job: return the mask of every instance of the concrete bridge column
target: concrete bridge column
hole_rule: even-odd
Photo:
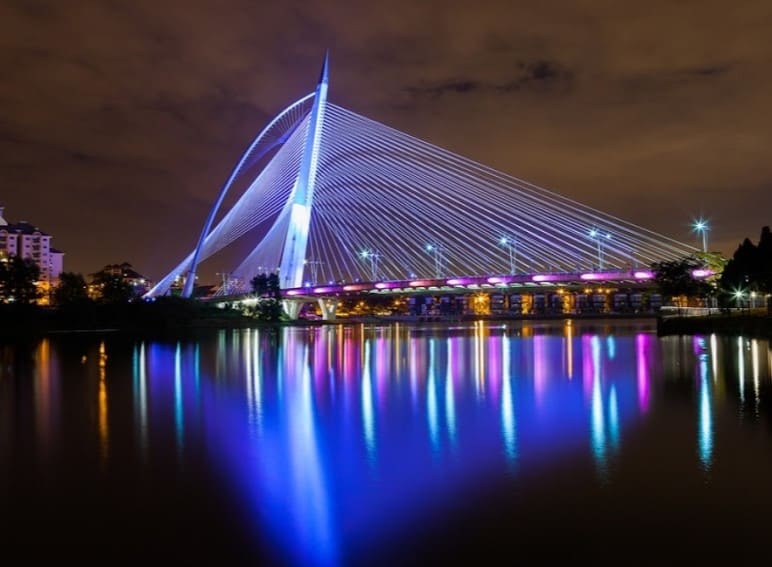
[[[337,308],[340,303],[340,300],[335,298],[329,299],[318,298],[318,303],[321,309],[322,313],[323,320],[328,321],[335,319],[335,315]]]
[[[299,318],[299,314],[302,307],[305,302],[304,300],[296,299],[283,299],[282,302],[284,311],[288,316],[292,320],[296,320]]]

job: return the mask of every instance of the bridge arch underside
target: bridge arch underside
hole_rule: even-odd
[[[306,228],[301,286],[314,288],[336,282],[347,283],[479,277],[483,274],[501,274],[514,277],[537,274],[647,270],[654,262],[682,258],[696,252],[695,248],[442,149],[327,102],[313,145],[314,200],[300,211],[295,200],[301,166],[307,156],[311,98],[295,108],[280,131],[282,145],[237,201],[202,241],[200,260],[210,258],[242,237],[256,238],[245,247],[250,251],[229,272],[218,292],[222,297],[249,293],[251,280],[256,274],[278,272],[298,218],[302,217]],[[151,291],[150,295],[164,295],[191,264],[193,252]]]

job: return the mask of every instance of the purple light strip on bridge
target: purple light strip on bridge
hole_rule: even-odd
[[[475,288],[480,285],[495,284],[502,286],[514,283],[534,283],[555,282],[564,283],[582,281],[648,280],[656,277],[652,270],[637,270],[635,271],[614,271],[571,273],[559,273],[488,276],[476,276],[456,277],[445,279],[424,279],[355,283],[286,290],[285,294],[289,297],[310,294],[329,294],[345,292],[435,287],[450,286]],[[692,272],[693,276],[699,278],[706,277],[714,273],[708,269],[697,269]]]

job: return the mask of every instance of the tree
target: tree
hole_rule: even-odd
[[[753,244],[748,237],[743,241],[735,252],[732,259],[728,262],[721,277],[721,286],[724,290],[730,291],[743,289],[761,291],[767,293],[772,292],[772,233],[766,225],[762,230],[758,246]]]
[[[35,302],[40,295],[36,285],[40,275],[40,268],[32,259],[19,256],[14,256],[0,263],[0,301],[7,302],[11,301],[23,304],[29,304]]]
[[[92,283],[98,287],[100,291],[101,301],[104,303],[114,304],[121,303],[127,303],[136,298],[136,294],[132,285],[128,282],[124,280],[122,276],[103,270],[92,275]]]
[[[747,238],[739,245],[732,258],[727,264],[720,281],[721,288],[728,294],[742,294],[755,291],[765,294],[772,294],[772,232],[769,227],[765,225],[762,229],[758,245],[755,245]],[[767,307],[772,311],[772,297]]]
[[[257,302],[254,307],[250,312],[252,316],[258,319],[268,321],[279,321],[283,314],[281,289],[278,274],[274,273],[268,274],[263,273],[255,276],[250,282],[253,293],[257,296]]]
[[[274,273],[268,274],[263,273],[255,276],[250,283],[254,294],[263,297],[268,297],[280,300],[281,296],[280,284],[278,274]]]
[[[62,272],[59,277],[59,283],[54,291],[53,298],[54,303],[59,306],[82,304],[89,301],[87,285],[82,274],[70,272]]]
[[[664,296],[674,297],[679,296],[704,296],[710,294],[712,287],[707,283],[694,277],[693,271],[704,267],[703,263],[692,255],[678,260],[658,262],[651,265],[655,273],[655,281],[660,292]]]

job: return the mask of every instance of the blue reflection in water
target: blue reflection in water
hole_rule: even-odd
[[[601,349],[599,336],[592,336],[591,342],[592,401],[591,424],[591,441],[593,452],[601,479],[606,477],[607,472],[607,448],[601,380]]]
[[[143,342],[134,346],[132,357],[132,387],[134,402],[134,418],[138,435],[138,443],[141,455],[145,458],[147,447],[147,420],[146,377],[145,343]]]
[[[455,446],[456,440],[456,423],[455,408],[454,385],[453,375],[454,361],[454,339],[447,338],[447,362],[445,380],[445,404],[446,420],[449,438],[452,446]]]
[[[177,439],[177,443],[176,447],[179,456],[184,448],[184,410],[183,405],[181,347],[179,341],[176,345],[174,367],[174,387],[175,409],[175,428]]]
[[[695,337],[695,349],[697,353],[698,363],[699,396],[698,427],[699,436],[698,441],[698,448],[700,461],[704,470],[708,471],[711,466],[713,447],[713,430],[711,404],[711,387],[709,377],[709,356],[706,349],[705,339],[701,337]]]
[[[427,420],[432,447],[435,453],[439,452],[439,438],[437,408],[436,383],[435,372],[436,374],[436,339],[429,339],[429,362],[427,392]]]
[[[196,423],[201,423],[207,443],[261,526],[298,565],[336,565],[354,542],[361,548],[391,529],[408,529],[421,513],[450,498],[459,499],[476,490],[481,478],[510,472],[513,463],[533,468],[555,466],[566,454],[587,449],[587,437],[602,482],[609,478],[608,462],[610,451],[619,451],[624,424],[642,415],[648,402],[648,372],[638,358],[653,346],[639,336],[617,336],[612,361],[605,335],[536,333],[533,337],[509,335],[507,330],[478,323],[470,327],[391,330],[367,327],[286,328],[272,337],[269,332],[244,331],[238,335],[219,335],[214,352],[202,351],[203,362],[182,355],[184,350],[151,345],[149,363],[153,403],[171,403],[178,440]],[[135,350],[135,396],[139,426],[147,426],[144,345]],[[571,380],[575,355],[582,364],[582,380]],[[195,403],[202,406],[200,417],[193,419]],[[200,384],[186,378],[201,371]]]
[[[614,359],[616,355],[616,343],[614,335],[610,335],[606,337],[606,345],[609,359]]]
[[[511,363],[510,352],[510,342],[507,336],[502,336],[502,363],[503,373],[502,382],[501,421],[502,434],[504,442],[504,450],[507,457],[511,462],[515,460],[517,456],[516,439],[516,426],[513,395],[512,390],[510,370]]]
[[[618,451],[620,440],[620,435],[619,412],[616,386],[612,385],[609,393],[608,410],[609,434],[611,447],[614,451]]]
[[[373,400],[370,353],[370,342],[366,341],[364,347],[364,362],[362,370],[362,390],[361,394],[362,412],[362,419],[364,432],[365,442],[370,462],[375,463],[377,444],[375,436],[375,420],[373,404]]]

